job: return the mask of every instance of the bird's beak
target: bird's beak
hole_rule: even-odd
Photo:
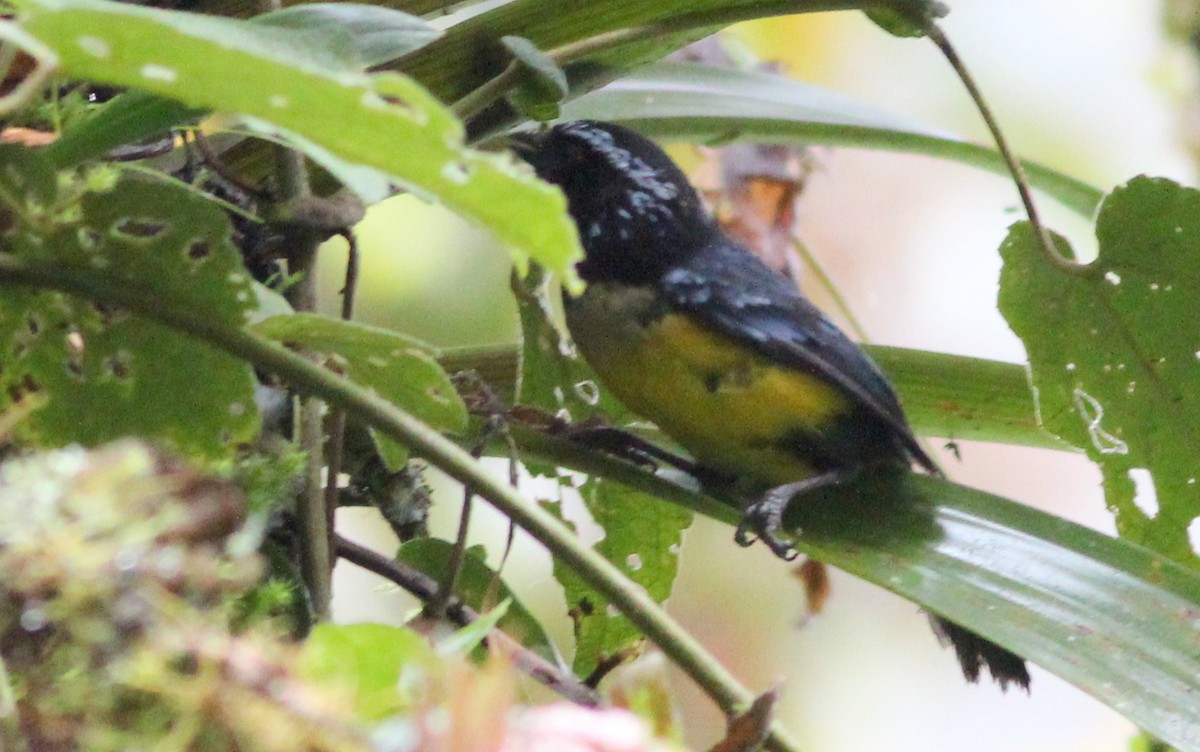
[[[533,131],[525,131],[510,134],[508,138],[509,146],[516,155],[533,166],[537,167],[537,158],[540,153],[545,137],[544,133]]]

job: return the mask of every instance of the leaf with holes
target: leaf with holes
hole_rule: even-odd
[[[523,335],[519,403],[555,415],[564,413],[576,422],[597,418],[623,428],[636,418],[599,384],[594,373],[583,360],[573,354],[550,317],[545,287],[536,268],[527,277],[514,283]],[[636,582],[645,587],[650,595],[660,602],[668,597],[677,571],[679,538],[692,521],[692,512],[610,481],[597,478],[587,480],[579,491],[594,522],[604,530],[604,538],[596,546],[597,551],[623,569]],[[611,612],[607,600],[556,559],[553,574],[564,588],[576,636],[575,672],[588,676],[598,665],[633,648],[643,636],[624,616]],[[551,475],[553,469],[531,464],[531,472]],[[564,476],[556,476],[563,485],[571,485]]]
[[[554,321],[548,296],[550,287],[541,268],[533,267],[525,277],[513,280],[513,291],[517,302],[522,338],[518,403],[524,406],[536,408],[552,415],[561,415],[575,424],[599,417],[616,425],[624,425],[635,417],[610,394],[599,389],[597,377],[587,363],[577,356]]]
[[[1096,229],[1100,249],[1097,261],[1084,265],[1047,258],[1029,224],[1015,224],[1002,246],[1001,311],[1027,348],[1040,418],[1045,428],[1082,449],[1103,468],[1108,503],[1117,511],[1120,534],[1181,561],[1198,563],[1188,540],[1188,528],[1200,515],[1200,471],[1195,460],[1195,448],[1200,442],[1200,321],[1195,314],[1195,302],[1200,295],[1200,267],[1195,250],[1200,246],[1200,191],[1178,186],[1169,180],[1140,177],[1113,191],[1102,203]],[[1157,496],[1157,509],[1135,503],[1135,481],[1141,482],[1146,497]]]
[[[670,596],[677,570],[682,533],[691,524],[693,517],[691,510],[664,502],[649,495],[609,481],[589,478],[579,490],[591,518],[603,531],[603,537],[593,548],[619,567],[635,582],[645,588],[648,595],[660,604]],[[641,632],[623,615],[611,608],[606,600],[572,570],[556,559],[553,574],[563,587],[576,638],[576,650],[572,669],[578,675],[587,677],[598,667],[613,661],[630,658],[642,639]]]
[[[62,74],[151,92],[192,107],[245,115],[252,127],[291,139],[296,147],[362,192],[367,203],[381,200],[395,185],[441,203],[465,218],[484,226],[513,249],[518,264],[531,257],[574,281],[573,263],[582,255],[573,224],[566,215],[564,197],[507,154],[485,153],[465,147],[463,125],[433,96],[412,79],[393,72],[374,74],[346,70],[336,53],[313,47],[310,34],[284,28],[103,0],[18,0],[19,22],[26,32],[55,53]]]
[[[289,345],[315,351],[330,357],[332,366],[352,381],[373,391],[438,430],[453,433],[464,431],[467,423],[466,407],[428,345],[394,331],[314,314],[294,314],[272,317],[252,326],[258,333]],[[372,435],[381,457],[390,470],[399,471],[407,460],[408,449],[372,430]]]
[[[130,434],[167,443],[184,452],[213,457],[225,456],[256,434],[258,423],[252,370],[242,361],[162,326],[119,311],[108,310],[59,293],[16,290],[0,298],[0,406],[31,396],[39,406],[17,430],[24,439],[47,447],[75,442],[92,445]],[[79,271],[102,284],[105,277],[134,281],[149,299],[162,299],[240,325],[254,299],[250,280],[229,240],[229,226],[223,213],[208,202],[173,186],[129,179],[109,193],[84,193],[79,215],[58,212],[45,194],[24,193],[27,220],[37,225],[19,224],[10,237],[10,251],[27,259]],[[7,194],[18,196],[23,188],[8,169],[0,179]]]

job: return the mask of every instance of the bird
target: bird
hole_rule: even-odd
[[[690,454],[706,477],[724,479],[735,492],[748,499],[735,539],[745,546],[760,538],[781,558],[795,556],[793,544],[780,534],[784,511],[797,497],[877,467],[919,467],[936,476],[941,472],[915,438],[890,383],[873,361],[800,292],[792,280],[766,265],[720,229],[685,174],[657,144],[628,127],[603,121],[577,120],[510,136],[511,147],[541,179],[561,189],[585,253],[575,270],[587,286],[580,295],[564,294],[564,316],[573,341],[604,387],[633,412],[653,423]],[[1030,678],[1023,658],[959,626],[933,615],[934,632],[953,645],[967,680],[977,681],[984,666],[1004,689],[1011,683],[1028,690]]]

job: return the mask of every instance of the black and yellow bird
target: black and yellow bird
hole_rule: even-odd
[[[937,475],[937,468],[915,439],[892,388],[878,367],[785,278],[720,231],[684,174],[657,145],[628,128],[596,121],[577,121],[514,137],[514,149],[542,178],[563,190],[586,254],[577,270],[588,286],[579,297],[565,299],[566,321],[576,345],[603,383],[627,408],[652,421],[688,451],[705,471],[730,480],[752,499],[737,537],[745,545],[754,531],[781,557],[792,550],[778,534],[784,509],[795,495],[838,481],[873,465],[919,466]],[[1027,688],[1029,678],[1023,659],[959,626],[935,618],[935,629],[954,645],[966,676],[974,681],[985,664],[1003,687],[1010,681]]]

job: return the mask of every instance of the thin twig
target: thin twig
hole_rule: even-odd
[[[466,550],[471,515],[473,508],[474,493],[470,486],[464,486],[463,497],[455,542],[451,548],[445,572],[436,597],[431,600],[425,609],[432,618],[441,618],[450,600],[454,597]],[[478,459],[481,452],[472,455]]]
[[[433,618],[440,618],[450,598],[454,597],[466,550],[470,522],[475,494],[471,486],[465,484],[459,522],[455,543],[451,549],[445,574],[439,594],[426,608]],[[472,457],[478,460],[495,435],[507,435],[508,431],[502,411],[497,410],[490,415],[482,433],[471,452]],[[510,486],[516,487],[516,478],[510,469],[509,480]],[[487,398],[496,403],[496,397],[489,391]],[[492,584],[500,574],[498,570]],[[509,542],[511,546],[511,531]],[[508,551],[506,547],[505,557]]]
[[[298,505],[300,564],[302,577],[310,593],[315,617],[319,620],[329,619],[332,597],[332,566],[330,512],[327,508],[322,473],[325,469],[324,448],[323,404],[315,397],[302,398],[297,414],[297,443],[307,456],[304,485],[300,492]],[[296,312],[314,312],[317,308],[317,251],[322,237],[314,229],[288,225],[285,248],[289,275],[298,280],[285,292],[288,301]],[[287,203],[308,198],[311,194],[305,157],[300,151],[284,146],[275,146],[276,201]],[[260,11],[278,10],[281,6],[280,0],[259,0]]]
[[[324,498],[327,522],[327,527],[331,550],[335,543],[336,511],[339,505],[339,482],[344,462],[344,451],[346,420],[345,412],[337,409],[329,416],[326,458],[327,464]],[[341,316],[344,321],[352,320],[358,276],[359,258],[355,237],[351,229],[345,228],[340,233],[348,244],[345,280],[342,292]]]
[[[332,567],[334,562],[329,549],[329,527],[322,481],[324,432],[322,424],[323,403],[318,399],[313,397],[300,398],[300,408],[297,418],[297,443],[307,454],[304,477],[304,486],[300,494],[298,511],[301,575],[310,594],[314,617],[321,622],[330,618],[332,601]]]
[[[347,259],[344,284],[341,292],[342,298],[341,316],[345,320],[352,320],[353,316],[360,268],[360,257],[354,232],[349,228],[344,228],[338,233],[347,241]]]
[[[1078,264],[1062,256],[1047,229],[1041,220],[1033,200],[1031,189],[1021,163],[1009,146],[1000,126],[965,64],[939,25],[931,22],[927,29],[927,34],[950,64],[963,84],[985,123],[1014,181],[1028,219],[1038,237],[1047,259],[1059,268],[1073,270],[1078,268]]]
[[[861,323],[850,307],[844,296],[820,263],[811,252],[807,245],[800,238],[793,235],[791,239],[794,250],[799,254],[819,283],[829,296],[861,343],[869,343],[870,339]]]
[[[600,706],[601,699],[598,693],[582,684],[575,676],[539,656],[498,630],[493,630],[487,638],[488,644],[510,657],[516,667],[524,673],[572,702],[589,707]],[[341,558],[374,573],[405,590],[427,604],[436,597],[441,588],[436,581],[423,573],[340,536],[335,536],[336,553]],[[453,596],[446,603],[444,614],[448,620],[460,627],[465,627],[478,619],[478,613]]]

